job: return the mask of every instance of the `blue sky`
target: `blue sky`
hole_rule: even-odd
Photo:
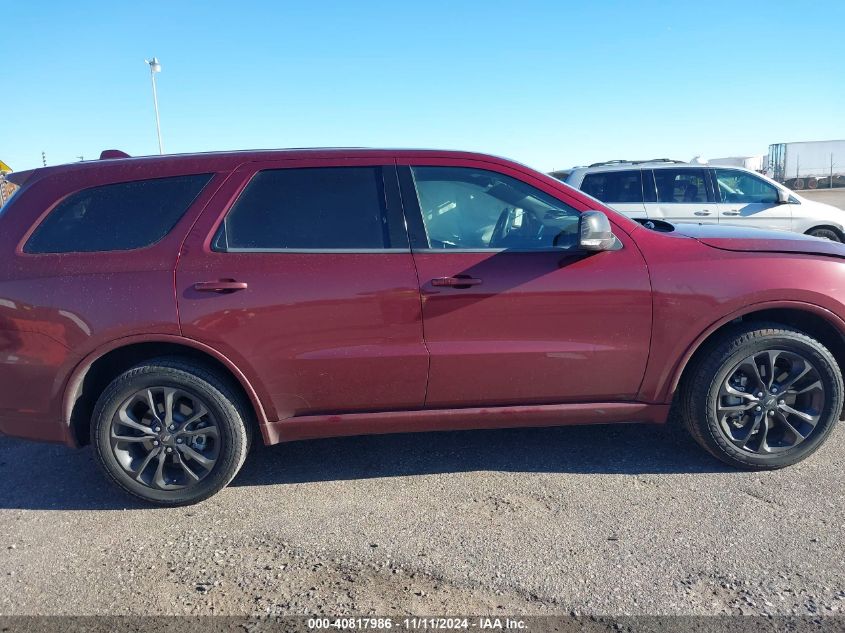
[[[116,147],[135,155],[157,153],[149,73],[143,59],[156,55],[164,65],[158,81],[165,152],[185,152],[220,149],[319,146],[426,147],[476,150],[507,156],[544,170],[615,158],[721,156],[763,153],[773,142],[845,138],[845,1],[803,5],[792,0],[680,2],[452,1],[427,1],[217,2],[147,0],[143,2],[42,0],[4,3],[0,51],[1,159],[17,170],[38,166],[45,150],[49,165],[96,157],[102,149]]]

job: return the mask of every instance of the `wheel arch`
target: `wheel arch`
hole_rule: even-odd
[[[833,224],[819,224],[811,227],[804,232],[805,235],[810,235],[814,231],[824,229],[832,231],[839,236],[840,241],[845,242],[845,232],[843,232],[843,229]]]
[[[192,360],[214,370],[245,398],[251,405],[253,421],[264,438],[267,421],[266,413],[259,397],[249,380],[232,361],[212,348],[193,340],[177,336],[163,335],[152,340],[148,337],[133,337],[117,340],[90,354],[75,367],[65,386],[62,403],[62,418],[70,442],[80,446],[88,444],[91,418],[97,399],[108,384],[119,374],[137,363],[161,356],[174,356]]]
[[[673,372],[671,380],[667,387],[666,398],[670,400],[674,396],[686,370],[693,365],[697,355],[707,350],[710,344],[737,323],[760,322],[777,323],[795,328],[816,339],[831,351],[841,370],[845,373],[845,322],[832,312],[822,307],[807,303],[786,301],[762,304],[753,304],[716,322],[700,335],[688,349]]]

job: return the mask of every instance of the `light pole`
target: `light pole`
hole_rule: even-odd
[[[150,60],[144,60],[150,66],[152,89],[156,121],[156,126],[159,149],[159,153],[163,155],[163,148],[160,124],[159,112],[157,98],[156,82],[155,75],[161,71],[161,65],[159,61],[155,56]]]

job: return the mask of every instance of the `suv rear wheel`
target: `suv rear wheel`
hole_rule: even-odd
[[[92,429],[92,442],[99,462],[111,480],[127,492],[146,501],[171,506],[195,503],[210,497],[229,483],[243,464],[248,448],[245,407],[227,383],[203,367],[177,359],[161,358],[140,364],[119,375],[103,392],[95,408]]]
[[[681,393],[681,410],[686,428],[701,445],[720,460],[737,467],[749,469],[776,469],[799,462],[817,450],[833,429],[843,407],[843,380],[839,367],[829,350],[816,340],[798,331],[778,325],[749,324],[735,329],[712,344],[697,360],[685,378]]]

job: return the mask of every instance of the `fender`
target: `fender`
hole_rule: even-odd
[[[815,222],[808,222],[809,226],[804,232],[804,234],[808,234],[809,231],[820,228],[830,227],[835,229],[841,233],[845,233],[845,229],[840,223],[831,221],[817,221]]]
[[[841,334],[845,333],[845,322],[831,311],[825,308],[811,303],[796,301],[768,301],[748,305],[725,316],[712,324],[695,339],[675,366],[671,374],[671,381],[659,390],[660,402],[669,402],[676,390],[683,372],[686,368],[689,361],[711,335],[721,327],[738,318],[756,312],[769,309],[788,309],[799,310],[812,313],[824,319]]]
[[[76,446],[70,428],[72,409],[78,397],[83,380],[94,363],[108,353],[117,349],[140,343],[170,343],[192,348],[214,358],[226,367],[239,383],[247,395],[255,413],[258,424],[265,442],[270,441],[266,431],[268,422],[268,418],[258,393],[244,373],[230,359],[213,348],[193,339],[177,335],[154,334],[152,335],[136,335],[119,338],[102,345],[82,359],[71,373],[65,385],[62,402],[62,415],[63,429],[68,444]]]

